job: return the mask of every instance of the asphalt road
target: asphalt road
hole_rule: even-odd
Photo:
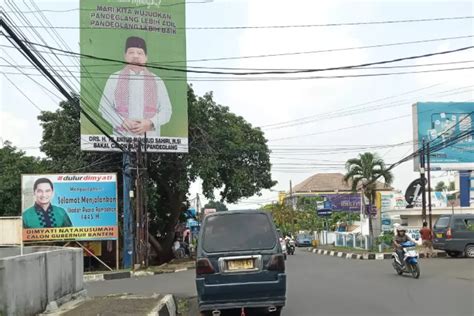
[[[390,260],[373,261],[351,260],[312,254],[299,249],[295,255],[288,258],[287,265],[288,281],[287,304],[282,315],[290,316],[337,315],[451,315],[474,316],[474,259],[426,259],[421,262],[421,279],[414,279],[407,275],[398,276],[391,266]],[[131,279],[91,282],[86,286],[90,296],[104,295],[124,292],[141,294],[160,293],[170,293],[181,296],[196,296],[193,280],[194,270],[183,272]]]

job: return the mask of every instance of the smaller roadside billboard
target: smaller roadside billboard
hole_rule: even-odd
[[[50,174],[22,175],[22,207],[23,241],[100,240],[114,240],[118,238],[117,199],[116,174],[106,173],[108,174]]]

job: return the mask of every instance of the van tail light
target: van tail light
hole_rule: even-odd
[[[448,228],[446,232],[446,239],[452,239],[452,235],[451,228]]]
[[[277,254],[272,256],[267,266],[267,269],[271,271],[285,272],[285,262],[283,254]]]
[[[200,275],[203,274],[211,274],[215,273],[215,271],[210,261],[206,258],[201,258],[203,259],[198,259],[196,265],[196,274]]]

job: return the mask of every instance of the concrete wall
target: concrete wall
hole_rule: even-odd
[[[21,217],[0,217],[0,245],[17,245],[21,243],[22,225],[22,221]]]
[[[25,247],[25,254],[21,256],[5,256],[5,254],[11,254],[19,250],[8,248],[0,248],[0,314],[6,315],[25,316],[34,315],[43,311],[49,302],[57,300],[67,295],[81,291],[83,287],[83,258],[82,249],[55,247]]]

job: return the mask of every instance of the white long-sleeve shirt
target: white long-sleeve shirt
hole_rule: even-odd
[[[116,112],[115,94],[121,70],[112,74],[107,81],[100,101],[99,110],[104,119],[108,121],[113,126],[114,130],[113,134],[123,136],[137,136],[131,132],[124,130],[116,131],[122,125],[124,118]],[[129,90],[129,99],[128,118],[132,120],[139,120],[144,119],[144,90],[146,78],[143,71],[136,73],[130,70],[130,77],[128,78]],[[154,130],[147,132],[147,136],[160,137],[160,126],[169,122],[172,112],[171,104],[165,84],[158,76],[152,74],[155,80],[157,88],[157,114],[150,119],[154,126]]]

